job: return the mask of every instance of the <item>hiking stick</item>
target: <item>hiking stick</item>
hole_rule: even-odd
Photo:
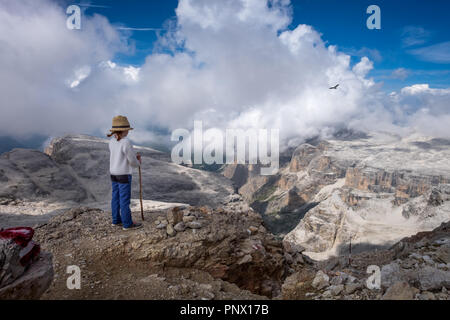
[[[142,188],[142,181],[141,166],[139,166],[139,177],[140,193],[140,200],[141,214],[141,218],[143,222],[144,220],[144,216],[143,205]]]

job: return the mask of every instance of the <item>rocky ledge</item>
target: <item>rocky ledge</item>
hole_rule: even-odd
[[[48,299],[71,298],[137,298],[144,299],[175,298],[253,298],[272,297],[280,294],[281,284],[287,270],[283,249],[281,241],[266,231],[259,214],[248,208],[243,207],[237,202],[233,207],[225,206],[220,209],[187,206],[145,213],[143,228],[135,230],[124,230],[120,227],[112,226],[110,212],[88,208],[75,208],[51,219],[50,222],[37,228],[36,237],[40,242],[43,249],[51,251],[54,255],[56,277],[50,289],[43,297]],[[80,266],[82,278],[82,290],[66,290],[66,268],[69,264]],[[140,221],[138,213],[133,220]],[[154,291],[155,286],[159,288],[158,293]],[[119,290],[113,286],[120,286]]]

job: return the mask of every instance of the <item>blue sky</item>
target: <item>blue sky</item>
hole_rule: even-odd
[[[293,19],[289,28],[293,29],[299,24],[307,24],[312,26],[322,34],[322,38],[328,44],[337,45],[339,49],[351,55],[353,64],[366,54],[374,63],[374,68],[369,75],[377,81],[382,81],[386,91],[395,90],[417,83],[427,83],[436,88],[447,88],[450,83],[450,41],[448,34],[450,23],[448,16],[450,9],[450,1],[442,0],[425,1],[399,0],[392,1],[354,0],[339,1],[335,0],[292,0]],[[116,56],[116,62],[139,66],[152,51],[158,32],[163,33],[169,19],[175,20],[176,0],[155,0],[141,1],[137,0],[117,1],[105,1],[77,2],[89,6],[83,6],[86,15],[100,14],[106,16],[113,25],[134,28],[154,28],[162,30],[140,30],[122,31],[131,33],[130,41],[134,43],[136,50],[131,54]],[[370,4],[377,4],[381,10],[381,30],[369,30],[366,26],[366,21],[369,16],[365,11]],[[69,4],[73,2],[63,2]]]

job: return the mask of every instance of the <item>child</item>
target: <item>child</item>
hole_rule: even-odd
[[[107,136],[110,137],[114,135],[114,138],[109,140],[110,160],[110,170],[112,185],[112,199],[111,203],[112,213],[112,226],[122,226],[124,230],[136,229],[143,226],[139,223],[133,223],[131,215],[130,205],[132,172],[132,167],[138,167],[141,162],[141,156],[138,154],[136,155],[130,142],[127,138],[128,132],[131,128],[127,118],[119,115],[113,118],[112,123],[112,128]]]

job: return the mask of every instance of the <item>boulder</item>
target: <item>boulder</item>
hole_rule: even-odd
[[[324,288],[328,286],[329,284],[329,276],[326,274],[321,270],[319,270],[316,274],[316,275],[312,283],[312,286],[317,289],[319,290]]]
[[[183,218],[183,222],[188,223],[194,221],[196,219],[195,216],[190,216],[190,215],[188,216],[184,216]]]
[[[330,282],[331,285],[336,285],[345,284],[346,280],[348,279],[348,275],[346,273],[340,272],[337,276],[333,277]]]
[[[45,252],[41,252],[39,258],[26,270],[24,274],[8,285],[4,287],[0,288],[0,299],[10,300],[21,299],[39,299],[43,293],[47,290],[52,282],[54,274],[53,271],[52,254]]]
[[[292,255],[286,252],[284,253],[284,257],[286,261],[288,264],[292,264],[294,261]]]
[[[420,290],[437,290],[443,287],[450,288],[450,271],[446,271],[442,270],[429,266],[424,266],[424,267],[416,271],[417,280],[420,284]]]
[[[338,285],[333,285],[328,288],[329,291],[330,289],[330,293],[334,296],[336,296],[340,294],[344,289],[344,285],[340,284]]]
[[[311,284],[315,276],[315,274],[313,270],[306,268],[302,268],[300,271],[293,274],[286,278],[281,288],[282,294],[283,299],[291,299],[296,300],[305,298],[311,296],[311,293],[307,290],[311,288]]]
[[[446,245],[448,246],[441,246],[437,249],[436,254],[437,259],[442,262],[447,264],[450,263],[450,245]]]
[[[181,211],[181,209],[177,207],[176,207],[172,209],[167,213],[167,219],[170,224],[175,225],[183,220],[183,211]]]
[[[191,228],[192,229],[198,229],[202,227],[202,224],[201,223],[196,221],[192,221],[192,222],[187,223],[187,227]]]
[[[397,282],[388,288],[386,292],[381,299],[386,300],[413,300],[415,296],[415,294],[419,292],[416,288],[410,287],[408,283],[404,281],[400,281],[402,282]]]
[[[178,223],[174,226],[174,228],[177,232],[181,232],[185,230],[186,228],[185,223],[182,221]]]
[[[363,287],[362,284],[358,283],[347,283],[345,286],[345,293],[348,294],[352,294],[356,291],[362,288]]]
[[[175,236],[176,234],[176,232],[172,224],[168,224],[166,228],[166,231],[169,236]]]
[[[419,300],[436,300],[436,296],[431,292],[427,291],[425,291],[421,293],[418,297]]]
[[[239,265],[249,263],[252,261],[252,256],[249,254],[248,254],[244,256],[236,263]]]
[[[381,277],[382,281],[381,283],[382,287],[387,288],[398,282],[405,281],[409,283],[418,283],[421,290],[435,290],[440,289],[443,287],[450,288],[450,271],[442,270],[438,268],[427,265],[421,265],[420,267],[413,269],[402,269],[399,264],[395,262],[386,265],[381,268]]]
[[[249,230],[251,234],[253,234],[257,233],[258,229],[258,227],[252,226],[251,226],[247,229]]]
[[[22,247],[14,242],[14,240],[10,239],[0,239],[0,287],[6,286],[11,283],[25,272],[26,266],[23,266],[20,262],[20,254]]]
[[[163,229],[167,228],[167,223],[165,222],[161,222],[155,227],[158,229]]]

